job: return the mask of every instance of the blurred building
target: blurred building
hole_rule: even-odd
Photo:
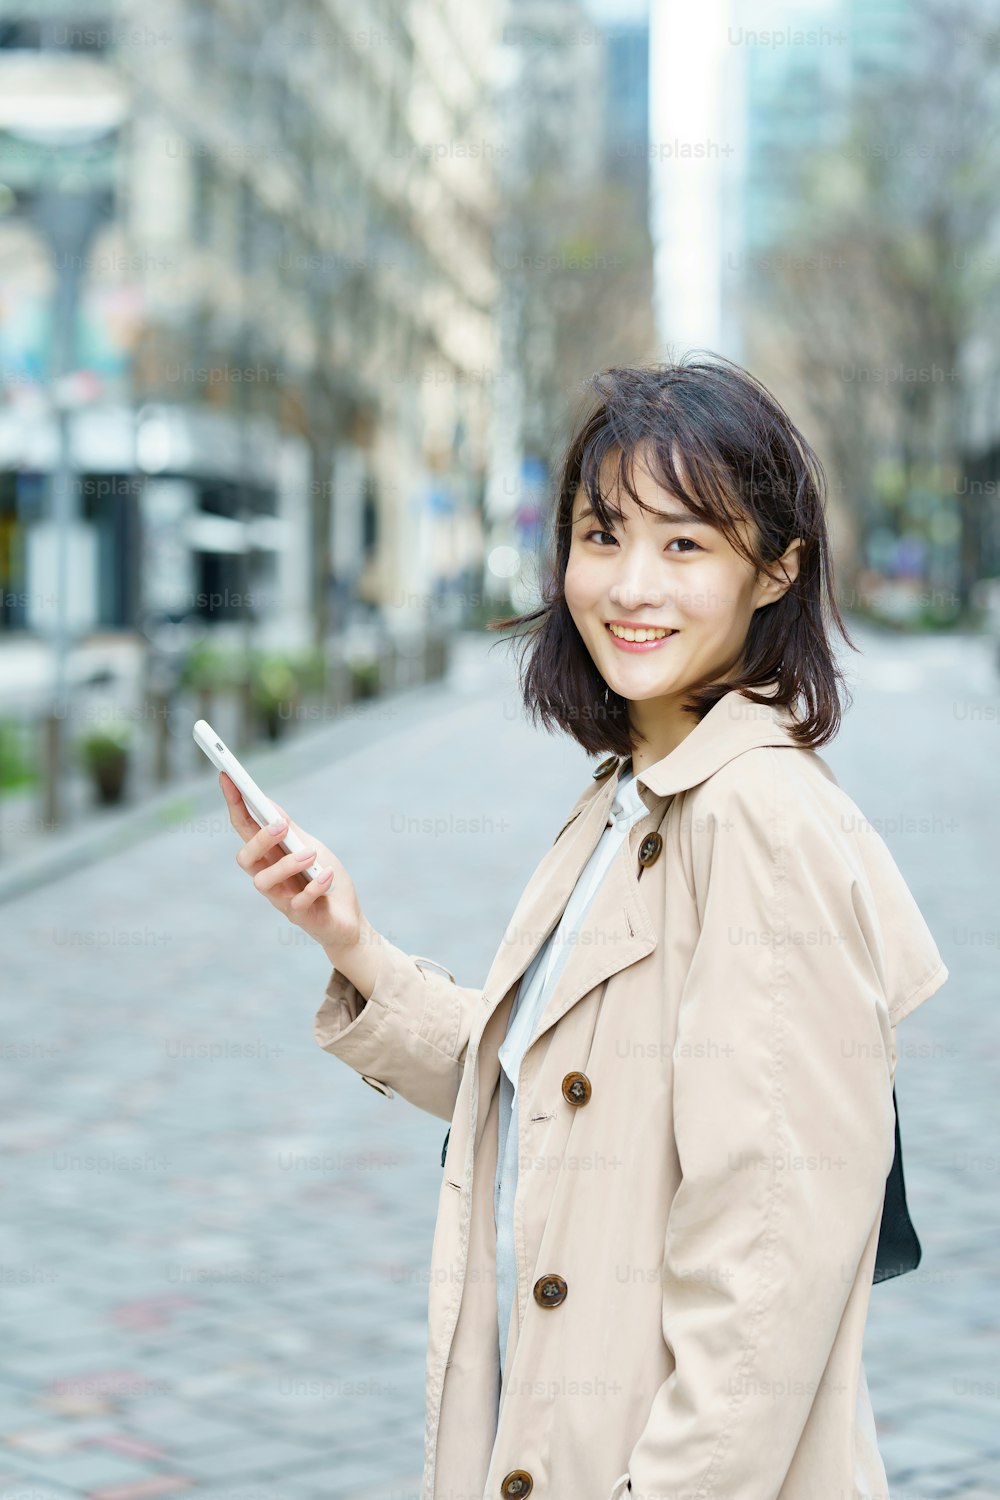
[[[647,17],[643,15],[628,19],[606,19],[602,25],[605,59],[604,76],[604,169],[607,175],[627,182],[635,195],[638,213],[642,222],[647,222],[649,207],[649,26]]]
[[[376,0],[351,6],[305,0],[270,8],[260,0],[170,0],[151,11],[132,0],[0,0],[0,565],[4,581],[0,629],[45,632],[53,614],[54,542],[47,500],[62,410],[75,469],[72,604],[73,628],[136,630],[154,620],[197,616],[215,625],[253,620],[260,636],[293,644],[324,637],[356,617],[358,598],[409,624],[478,573],[496,281],[492,250],[497,150],[487,78],[496,21],[491,2],[467,8],[456,0]],[[74,377],[54,390],[51,377],[59,298],[71,269],[80,285]],[[51,218],[68,196],[89,202],[96,225],[76,268],[61,264]],[[102,101],[123,100],[115,126],[101,130]]]
[[[909,0],[728,0],[721,10],[672,6],[668,0],[654,0],[654,65],[660,91],[653,97],[658,315],[663,339],[680,346],[703,344],[738,360],[746,356],[741,298],[755,265],[785,240],[799,210],[797,170],[803,158],[840,138],[855,91],[900,68],[913,11]]]
[[[850,106],[859,91],[897,72],[906,55],[906,40],[912,13],[911,0],[826,0],[820,7],[783,3],[771,18],[771,44],[762,41],[760,7],[738,0],[734,8],[737,19],[731,29],[735,67],[743,73],[744,162],[739,184],[742,239],[751,255],[781,242],[796,223],[797,195],[796,163],[801,157],[836,143],[843,131]]]

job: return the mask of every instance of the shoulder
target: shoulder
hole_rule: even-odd
[[[684,824],[695,864],[720,851],[737,859],[755,851],[762,862],[817,867],[828,877],[837,865],[858,872],[858,835],[865,822],[856,804],[840,786],[826,762],[814,751],[794,746],[757,746],[736,756],[686,793]]]
[[[948,971],[920,909],[888,846],[817,753],[796,747],[766,746],[744,751],[684,795],[690,799],[681,822],[681,852],[701,920],[710,912],[718,923],[729,923],[732,913],[747,906],[787,933],[790,951],[819,951],[826,963],[854,964],[854,974],[875,971],[893,1026],[944,984]]]
[[[711,775],[689,789],[685,795],[691,805],[706,813],[739,806],[753,816],[779,812],[786,804],[795,803],[806,806],[820,801],[834,803],[847,799],[837,783],[832,771],[816,752],[791,745],[764,745],[745,750],[734,756]]]

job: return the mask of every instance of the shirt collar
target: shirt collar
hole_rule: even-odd
[[[632,772],[630,762],[625,762],[620,769],[615,788],[615,794],[608,812],[608,821],[615,826],[628,828],[638,819],[646,816],[649,810],[643,800],[637,778]]]

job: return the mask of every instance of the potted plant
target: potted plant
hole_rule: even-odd
[[[298,658],[298,668],[301,687],[322,696],[326,686],[327,670],[324,652],[318,647],[312,646],[303,651]]]
[[[21,790],[33,786],[38,778],[38,773],[26,748],[24,725],[12,718],[0,719],[0,792]]]
[[[132,742],[132,730],[129,724],[118,722],[84,736],[79,743],[81,756],[93,779],[98,802],[105,805],[116,804],[122,800],[129,761],[129,754]]]
[[[379,663],[377,658],[358,658],[351,661],[349,666],[353,700],[359,700],[375,697],[378,691],[379,677]]]
[[[274,653],[255,658],[252,673],[252,693],[255,706],[262,716],[268,738],[275,741],[280,735],[283,721],[288,718],[300,695],[300,679],[292,661],[286,656]]]
[[[217,693],[235,691],[246,677],[241,654],[230,647],[221,647],[209,641],[200,641],[190,649],[181,666],[178,681],[179,688],[196,694],[200,717],[212,719],[214,698]]]

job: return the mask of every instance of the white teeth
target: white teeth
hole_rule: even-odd
[[[613,634],[622,639],[634,642],[643,642],[649,640],[662,639],[675,632],[664,629],[649,629],[643,628],[635,629],[610,625],[609,629]]]

